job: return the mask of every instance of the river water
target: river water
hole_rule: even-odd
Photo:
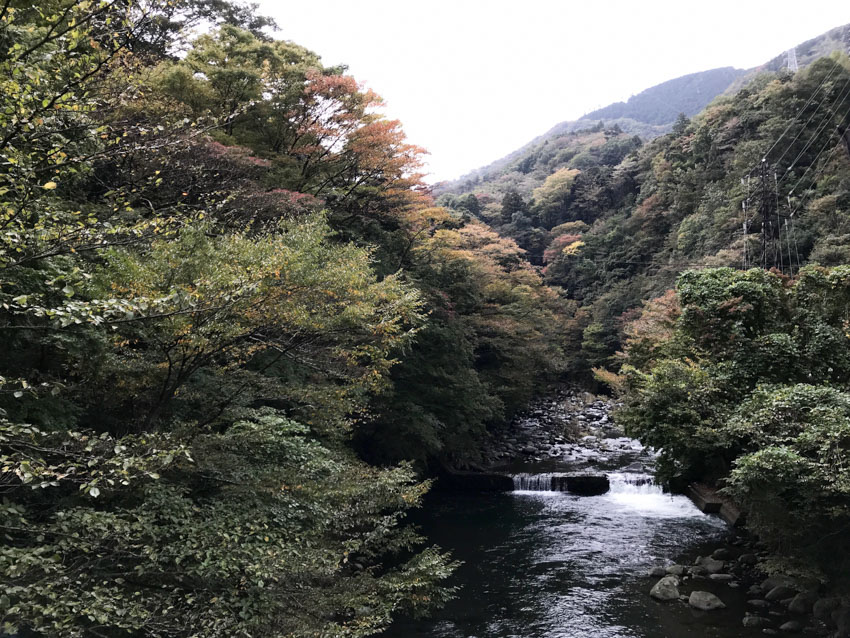
[[[645,575],[652,566],[687,561],[718,546],[730,531],[719,518],[701,513],[686,497],[666,494],[649,480],[648,475],[610,471],[611,490],[603,496],[577,496],[564,492],[534,490],[547,484],[526,476],[514,481],[519,490],[502,493],[433,493],[417,521],[428,538],[464,562],[452,580],[458,589],[457,598],[429,620],[397,622],[385,635],[394,638],[654,638],[761,636],[761,632],[742,628],[745,602],[743,593],[712,581],[699,581],[681,590],[701,589],[716,593],[728,604],[728,609],[701,613],[680,602],[662,603],[649,598],[648,592],[655,580]]]

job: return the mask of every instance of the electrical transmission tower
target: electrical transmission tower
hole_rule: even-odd
[[[765,158],[750,175],[756,178],[758,186],[752,197],[757,203],[753,216],[749,218],[750,206],[750,196],[743,204],[743,209],[748,218],[743,223],[744,242],[744,268],[760,267],[766,270],[774,267],[784,272],[786,265],[786,260],[783,254],[783,220],[786,235],[785,242],[788,242],[787,216],[783,216],[780,211],[777,184],[777,174]],[[758,232],[758,244],[752,245],[749,234],[750,230]],[[789,253],[787,265],[790,269],[791,261]]]
[[[792,48],[787,51],[786,56],[786,61],[787,67],[792,73],[796,73],[798,70],[798,64],[796,52],[796,48]]]

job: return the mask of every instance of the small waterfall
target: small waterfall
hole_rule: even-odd
[[[663,494],[663,490],[661,486],[656,484],[652,476],[644,474],[618,473],[610,473],[608,476],[610,484],[610,492],[616,494]]]
[[[566,491],[566,475],[562,474],[546,473],[533,474],[527,473],[521,473],[512,476],[513,481],[514,491]]]

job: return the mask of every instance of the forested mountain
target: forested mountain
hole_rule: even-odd
[[[439,202],[487,221],[526,250],[531,262],[541,266],[547,283],[561,288],[580,307],[575,317],[583,334],[583,354],[574,361],[577,370],[605,363],[623,341],[623,318],[644,299],[671,287],[677,274],[689,266],[710,265],[736,266],[744,263],[745,254],[755,254],[755,236],[742,234],[745,221],[751,234],[756,200],[757,169],[763,155],[776,177],[776,196],[782,217],[781,252],[785,269],[811,260],[828,266],[845,262],[842,198],[847,194],[845,142],[842,137],[850,103],[846,54],[836,53],[830,58],[820,58],[794,75],[786,70],[761,73],[739,91],[718,97],[691,121],[681,114],[670,132],[647,142],[614,126],[600,124],[542,141],[494,178],[481,180],[469,193],[440,195]],[[804,46],[806,51],[836,40],[828,35],[847,31],[842,27]]]
[[[555,146],[560,150],[572,146],[570,136],[578,132],[596,128],[618,129],[625,133],[639,136],[645,141],[669,132],[680,114],[691,117],[699,113],[715,98],[723,94],[734,94],[761,73],[768,71],[779,72],[787,67],[789,53],[785,52],[756,68],[747,70],[726,67],[686,75],[649,88],[623,102],[617,102],[589,113],[576,120],[559,123],[544,134],[503,158],[452,181],[437,184],[434,193],[461,195],[471,192],[497,193],[500,197],[510,190],[515,190],[524,197],[531,197],[531,190],[547,176],[563,166],[550,151],[549,146]],[[797,64],[802,68],[838,49],[850,53],[850,24],[831,30],[795,47]],[[521,178],[534,168],[541,174],[536,183]]]
[[[631,97],[627,102],[618,102],[588,113],[580,120],[598,120],[605,121],[622,118],[653,125],[663,125],[673,123],[680,113],[690,116],[697,114],[717,96],[725,91],[735,79],[746,72],[732,67],[725,67],[702,72],[690,74],[659,84]]]

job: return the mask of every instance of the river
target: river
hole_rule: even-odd
[[[540,487],[532,476],[515,480],[516,491],[499,493],[437,492],[430,496],[417,521],[428,538],[463,562],[451,583],[458,588],[457,597],[429,620],[397,622],[385,635],[394,638],[633,638],[730,637],[762,635],[760,630],[742,628],[741,621],[746,605],[744,593],[713,581],[696,581],[682,592],[698,589],[714,592],[726,602],[727,609],[701,613],[682,602],[662,603],[650,598],[649,591],[656,579],[646,577],[650,567],[681,562],[691,563],[697,555],[709,553],[729,537],[729,527],[717,517],[703,514],[684,496],[666,494],[646,475],[606,467],[612,488],[602,496],[578,496],[563,492],[522,489]]]

